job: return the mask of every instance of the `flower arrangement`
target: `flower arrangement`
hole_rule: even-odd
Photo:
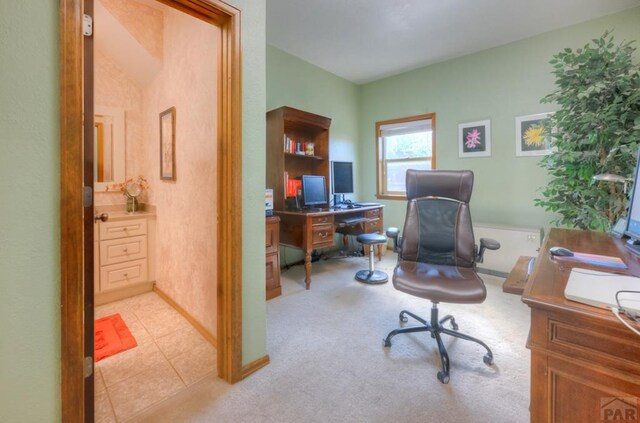
[[[121,191],[127,198],[126,207],[126,211],[133,214],[138,208],[138,197],[146,190],[149,188],[149,184],[145,177],[140,175],[136,179],[130,178],[120,183],[115,183],[107,186],[106,191]]]
[[[119,191],[123,193],[126,197],[132,197],[132,195],[127,192],[127,186],[134,183],[140,187],[141,193],[148,189],[150,185],[149,184],[145,177],[141,175],[136,178],[137,179],[131,178],[119,183],[115,183],[107,186],[106,190],[107,192],[112,191]]]

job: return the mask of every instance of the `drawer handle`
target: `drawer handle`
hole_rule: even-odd
[[[323,218],[318,219],[318,221],[322,223],[326,223],[328,220],[329,219],[325,217]]]
[[[323,232],[318,232],[318,236],[323,239],[328,237],[329,236],[329,232],[327,231]]]
[[[128,277],[128,273],[124,273],[123,275],[126,279]]]
[[[124,253],[127,253],[128,251],[127,247],[126,249],[125,247],[123,250]]]

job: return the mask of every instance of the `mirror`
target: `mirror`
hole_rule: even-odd
[[[95,106],[94,127],[94,192],[105,192],[108,185],[119,182],[122,182],[125,178],[125,143],[124,120],[124,110],[117,108],[111,108],[100,106]]]

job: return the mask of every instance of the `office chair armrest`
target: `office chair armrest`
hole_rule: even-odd
[[[484,238],[480,238],[480,248],[478,254],[476,258],[476,262],[481,263],[483,262],[484,253],[486,249],[493,250],[498,250],[500,247],[500,243],[494,239]]]
[[[394,252],[400,254],[401,250],[401,238],[399,235],[399,229],[394,227],[391,227],[386,230],[386,233],[387,237],[393,239],[394,243]]]

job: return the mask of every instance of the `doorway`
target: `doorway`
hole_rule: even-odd
[[[217,94],[220,47],[220,28],[156,1],[144,0],[93,0],[93,45],[94,163],[94,214],[100,218],[94,225],[94,331],[95,335],[94,398],[95,418],[99,421],[124,421],[182,391],[216,370],[216,282],[217,209],[216,198]]]
[[[87,295],[92,279],[92,258],[82,244],[93,239],[85,224],[88,218],[93,218],[92,178],[87,181],[87,165],[93,171],[91,160],[84,161],[83,136],[83,100],[93,93],[83,89],[83,60],[91,58],[83,53],[83,11],[91,11],[92,1],[85,10],[82,0],[62,0],[60,4],[60,68],[61,206],[62,338],[62,420],[66,422],[93,421],[93,358],[85,352],[93,349],[93,302]],[[217,188],[218,222],[217,268],[218,292],[217,304],[218,376],[230,382],[236,382],[242,378],[241,314],[241,215],[234,213],[241,202],[241,122],[240,11],[226,4],[215,0],[161,0],[162,3],[220,28],[222,53],[217,96],[218,110]]]

